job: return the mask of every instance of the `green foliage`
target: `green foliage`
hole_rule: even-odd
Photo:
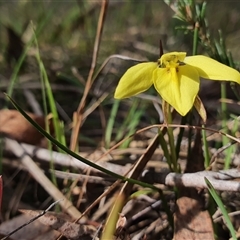
[[[226,208],[221,200],[221,199],[216,191],[209,180],[206,178],[205,177],[205,181],[207,185],[209,191],[211,195],[215,201],[222,213],[227,226],[228,227],[233,239],[236,240],[237,240],[237,238],[234,227],[233,226],[229,216],[228,215]]]

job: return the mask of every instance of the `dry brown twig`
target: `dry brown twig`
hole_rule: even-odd
[[[102,3],[99,17],[97,31],[95,40],[93,53],[91,66],[88,77],[85,87],[83,95],[76,113],[75,112],[75,117],[74,126],[72,131],[70,149],[73,151],[75,151],[77,143],[77,139],[80,131],[80,127],[82,123],[83,113],[84,108],[86,103],[86,99],[87,97],[93,82],[93,75],[95,70],[99,49],[104,23],[107,11],[108,4],[109,0],[103,0]]]
[[[159,136],[157,133],[155,137],[152,141],[148,147],[145,152],[139,159],[132,170],[129,174],[128,177],[130,178],[137,179],[140,175],[150,158],[153,154],[158,145],[159,140]],[[122,208],[126,202],[129,196],[133,186],[133,184],[126,181],[118,195],[114,205],[111,210],[106,222],[106,225],[104,226],[108,226],[109,221],[113,221],[111,220],[115,218],[113,216],[116,208],[118,208],[117,204],[119,205],[120,203],[120,209],[122,209]]]
[[[207,171],[203,171],[192,173],[187,173],[181,174],[172,172],[167,174],[168,173],[155,173],[155,174],[151,172],[151,177],[153,182],[163,184],[167,186],[174,187],[180,187],[178,186],[187,187],[193,187],[199,189],[203,189],[207,188],[204,178],[207,178],[211,183],[215,189],[215,190],[224,191],[231,191],[238,192],[240,189],[240,184],[238,181],[234,181],[234,179],[239,178],[240,178],[240,170],[238,169],[231,169],[227,170],[223,170],[218,172]],[[143,179],[141,180],[144,180],[144,176]]]
[[[71,216],[75,219],[81,216],[81,214],[72,204],[53,184],[45,175],[42,171],[37,165],[31,158],[21,145],[17,141],[8,139],[9,140],[5,141],[5,146],[9,149],[11,149],[11,152],[16,156],[21,159],[22,164],[26,167],[29,172],[35,179],[49,194],[52,198],[56,200],[63,199],[60,203],[61,207]]]
[[[43,148],[39,148],[35,146],[23,143],[19,144],[29,156],[36,158],[42,161],[46,161],[48,162],[53,161],[54,164],[57,164],[61,166],[70,167],[80,169],[84,171],[85,170],[90,167],[88,165],[82,162],[77,159],[65,154],[53,151],[49,151],[49,150]],[[119,165],[106,162],[95,162],[99,165],[110,170],[115,172],[119,174],[123,174],[130,168],[127,166],[121,166]],[[5,150],[12,152],[15,156],[15,152],[13,150],[15,140],[9,139],[10,138],[5,138]],[[93,172],[99,172],[96,168],[91,168]]]

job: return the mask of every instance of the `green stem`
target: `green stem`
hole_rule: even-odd
[[[202,130],[202,135],[203,143],[204,151],[203,149],[204,155],[204,164],[205,168],[209,167],[210,161],[210,156],[208,148],[207,136],[206,135],[206,130]],[[205,126],[206,125],[202,125],[203,129]]]
[[[174,172],[178,172],[177,158],[175,144],[174,139],[173,128],[168,128],[167,132],[168,134],[170,149],[171,155],[171,159]],[[172,122],[172,115],[170,110],[170,106],[169,106],[167,120],[167,123],[171,124]]]
[[[196,55],[197,54],[198,42],[199,28],[199,24],[197,21],[195,24],[193,39],[193,48],[192,55]]]
[[[7,94],[10,96],[12,96],[13,91],[15,83],[16,83],[18,75],[19,72],[25,58],[27,54],[28,50],[31,46],[34,41],[34,35],[27,44],[24,49],[24,50],[19,59],[14,67],[13,72],[10,78],[10,83],[7,90]],[[44,28],[44,27],[48,22],[54,11],[53,10],[49,10],[47,14],[43,21],[41,21],[41,22],[37,28],[36,32],[36,36],[38,36]]]
[[[222,101],[221,104],[222,122],[221,120],[222,126],[222,131],[226,133],[227,129],[227,106],[226,102]],[[226,157],[224,163],[224,169],[229,169],[231,161],[230,156],[231,158],[231,152],[232,148],[228,148],[227,151]],[[223,82],[221,84],[221,97],[222,99],[226,99],[227,97],[226,88],[226,84],[227,83]],[[227,145],[229,142],[228,138],[226,136],[222,136],[222,139],[223,145]]]
[[[180,128],[178,136],[176,145],[175,150],[176,148],[176,153],[177,159],[178,159],[180,151],[182,139],[183,139],[183,136],[185,128]],[[181,125],[185,125],[187,122],[186,116],[185,116],[181,118]]]
[[[107,125],[106,129],[105,138],[106,147],[109,148],[110,148],[111,140],[113,129],[114,124],[116,120],[116,117],[117,113],[120,103],[120,101],[118,100],[114,100],[113,106],[111,111],[109,119]]]
[[[169,167],[170,171],[173,171],[171,157],[169,153],[168,147],[165,139],[164,138],[164,137],[161,131],[159,131],[159,142],[162,149],[167,162]]]

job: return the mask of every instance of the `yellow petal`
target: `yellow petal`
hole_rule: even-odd
[[[240,85],[240,73],[236,70],[221,63],[208,57],[200,55],[196,55],[198,56],[194,56],[186,57],[184,61],[184,62],[192,66],[196,67],[196,69],[201,77],[206,79],[215,80],[231,81],[236,82]]]
[[[192,107],[199,90],[199,76],[197,70],[191,66],[186,65],[180,66],[176,69],[177,68],[168,68],[170,69],[163,68],[159,68],[154,71],[154,85],[156,89],[163,99],[171,105],[183,116],[187,114]]]
[[[120,80],[118,85],[115,91],[114,98],[118,99],[127,98],[138,94],[145,91],[150,88],[153,83],[153,78],[152,80],[153,72],[157,67],[157,63],[149,62],[147,63],[141,63],[134,66],[128,69],[126,73],[124,74]]]

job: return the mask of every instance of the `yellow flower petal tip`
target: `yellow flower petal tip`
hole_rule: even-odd
[[[138,94],[147,90],[151,87],[153,83],[153,78],[152,80],[153,71],[158,67],[157,63],[149,62],[145,63],[141,63],[134,66],[128,69],[126,72],[122,77],[115,91],[114,97],[117,99],[127,98]]]
[[[200,77],[203,78],[211,80],[226,81],[231,81],[240,84],[240,73],[236,70],[217,61],[208,57],[200,55],[198,55],[194,56],[186,57],[184,62],[194,67],[198,70]]]
[[[136,95],[149,89],[153,85],[162,98],[177,110],[183,116],[187,114],[196,102],[196,98],[199,91],[200,82],[200,78],[204,78],[212,80],[217,80],[232,81],[240,84],[240,73],[236,70],[218,62],[217,61],[205,56],[194,56],[186,57],[186,52],[170,52],[161,56],[157,63],[151,62],[141,63],[129,68],[120,80],[115,92],[114,97],[118,99],[127,98]]]

